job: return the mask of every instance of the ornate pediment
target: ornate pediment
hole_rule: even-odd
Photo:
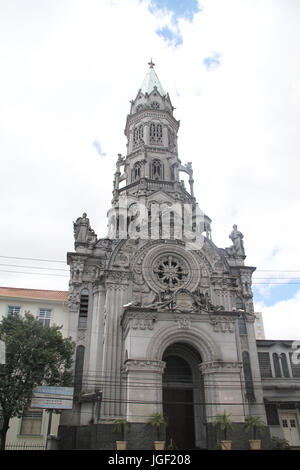
[[[155,301],[150,304],[144,306],[144,307],[161,311],[170,311],[186,313],[201,313],[201,310],[206,310],[206,306],[204,296],[199,296],[196,294],[192,293],[186,289],[183,288],[176,291],[172,291],[168,289],[164,292],[161,293],[156,296]]]

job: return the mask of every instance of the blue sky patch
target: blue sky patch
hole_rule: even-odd
[[[97,140],[95,140],[92,145],[93,145],[93,148],[94,146],[99,156],[100,155],[102,157],[106,156],[106,155],[105,151],[104,153],[101,147],[100,142]]]
[[[181,44],[183,43],[182,38],[180,34],[173,31],[169,28],[166,26],[163,27],[155,32],[170,44],[168,45],[174,45],[174,47],[176,47]]]
[[[281,301],[285,301],[293,298],[300,289],[300,284],[298,280],[298,283],[289,283],[277,285],[272,284],[270,290],[266,292],[261,293],[255,285],[253,285],[254,302],[262,302],[268,307],[272,306]]]
[[[171,17],[172,29],[167,25],[157,30],[156,33],[166,41],[169,44],[167,45],[176,47],[183,43],[182,37],[179,30],[178,25],[178,20],[182,18],[192,22],[195,13],[202,11],[199,5],[197,0],[152,0],[149,6],[149,11],[153,14],[164,11],[171,13]]]
[[[201,8],[197,0],[152,0],[150,7],[150,11],[153,11],[153,7],[157,9],[165,9],[172,13],[175,19],[183,18],[192,21],[194,14],[201,11]]]
[[[203,63],[208,71],[214,70],[215,69],[220,66],[221,62],[221,54],[216,52],[212,52],[210,56],[206,57],[203,61]]]

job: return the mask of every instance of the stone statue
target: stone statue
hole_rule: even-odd
[[[245,256],[245,252],[243,242],[243,234],[239,231],[237,230],[237,226],[238,225],[234,224],[233,229],[229,237],[232,241],[233,242],[233,246],[226,249],[227,254],[235,256]]]
[[[77,218],[76,222],[73,222],[74,234],[75,242],[80,243],[87,243],[96,241],[97,237],[97,236],[94,231],[94,230],[91,229],[89,220],[86,213],[83,213],[82,217]]]

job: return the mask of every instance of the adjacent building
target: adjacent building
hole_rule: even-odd
[[[30,312],[33,315],[45,326],[51,326],[55,325],[62,326],[61,332],[65,337],[68,330],[68,309],[67,304],[68,292],[64,291],[29,289],[5,287],[0,287],[0,322],[2,317],[13,313],[22,315],[26,312]],[[10,422],[10,426],[7,434],[6,445],[6,449],[44,449],[46,444],[46,440],[48,429],[49,413],[43,409],[34,409],[24,410],[23,418],[13,418]],[[50,432],[57,436],[60,415],[53,413]]]

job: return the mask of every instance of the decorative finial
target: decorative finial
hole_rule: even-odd
[[[152,57],[150,61],[148,64],[150,67],[151,68],[153,68],[155,65],[152,60]]]

